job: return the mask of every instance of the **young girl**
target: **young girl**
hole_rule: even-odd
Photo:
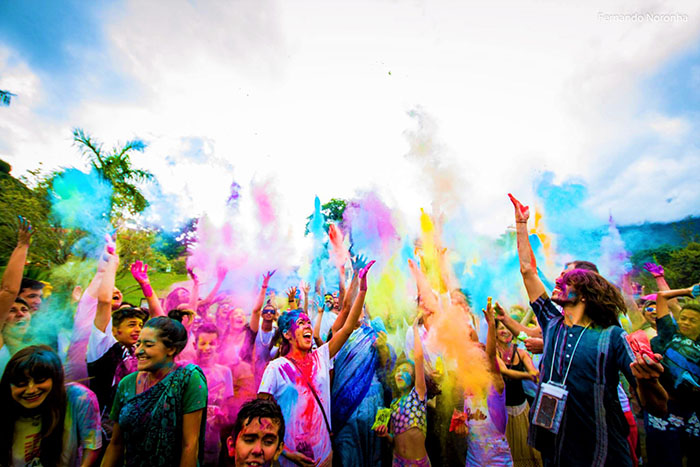
[[[506,434],[514,465],[518,467],[541,466],[542,462],[538,452],[526,444],[529,425],[529,407],[523,387],[523,380],[538,381],[538,373],[533,364],[531,357],[525,349],[519,348],[517,343],[513,344],[513,333],[499,320],[496,325],[496,334],[498,357],[498,366],[505,383],[505,402],[508,415]],[[503,313],[506,313],[496,301],[495,308]]]
[[[398,359],[394,374],[394,382],[398,391],[401,395],[391,403],[391,414],[389,426],[381,426],[376,429],[378,436],[388,437],[394,443],[392,467],[425,467],[431,465],[425,446],[427,427],[427,391],[424,373],[423,351],[418,328],[418,319],[413,324],[414,348],[414,363],[404,359]]]
[[[490,296],[484,314],[488,327],[486,350],[487,367],[492,376],[492,385],[487,391],[486,397],[482,394],[468,394],[465,398],[464,410],[467,415],[468,435],[468,444],[466,462],[466,467],[489,466],[512,466],[513,464],[508,443],[505,436],[507,419],[505,393],[505,385],[499,369],[497,361],[495,320]]]
[[[99,406],[95,394],[84,386],[74,383],[64,384],[64,373],[58,355],[46,346],[31,346],[18,351],[8,363],[0,384],[0,405],[3,409],[3,421],[0,425],[0,465],[7,466],[90,466],[96,461],[101,445]]]

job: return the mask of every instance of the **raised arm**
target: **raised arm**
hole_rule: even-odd
[[[137,261],[131,265],[130,269],[132,275],[141,288],[142,292],[148,303],[149,309],[149,317],[166,316],[161,306],[160,301],[150,285],[150,281],[148,275],[148,265],[140,261]]]
[[[516,337],[522,332],[533,338],[542,338],[541,328],[539,326],[532,328],[526,326],[522,324],[508,315],[503,307],[497,302],[494,304],[496,315],[495,319],[500,321],[510,330],[514,337]]]
[[[681,296],[688,296],[696,298],[700,295],[700,283],[687,288],[681,289],[661,291],[657,292],[656,309],[656,319],[658,320],[669,314],[669,301]]]
[[[343,325],[338,331],[334,333],[328,344],[329,346],[329,352],[331,359],[341,349],[353,331],[358,320],[361,314],[367,290],[367,273],[375,261],[372,261],[364,267],[358,273],[358,279],[360,283],[359,291],[348,316]]]
[[[325,306],[325,302],[323,298],[321,298],[321,303],[317,310],[317,314],[315,320],[313,331],[313,337],[316,345],[320,347],[324,343],[320,335],[320,330],[324,312]]]
[[[504,390],[504,382],[501,375],[497,360],[496,341],[495,320],[491,297],[488,297],[486,309],[483,311],[488,327],[485,352],[491,374],[492,374],[493,383],[496,390],[500,393]]]
[[[304,301],[303,308],[304,312],[308,317],[308,309],[309,301],[308,299],[310,291],[310,284],[308,283],[302,283],[301,288],[304,295]]]
[[[251,315],[250,327],[253,332],[258,332],[261,313],[262,308],[264,303],[265,296],[267,291],[270,279],[276,270],[271,271],[263,275],[263,279],[262,283],[261,288],[255,302]]]
[[[0,283],[0,328],[1,330],[8,316],[10,310],[20,290],[24,267],[26,260],[33,230],[29,222],[24,218],[19,215],[19,224],[17,244],[10,257]]]
[[[644,268],[652,275],[656,283],[658,291],[667,291],[671,290],[670,287],[665,279],[665,272],[663,266],[649,262],[644,264]],[[675,315],[679,313],[681,308],[676,298],[668,300],[667,305],[671,312]]]
[[[520,264],[520,269],[530,302],[534,302],[538,298],[546,291],[545,287],[538,275],[535,257],[529,239],[527,224],[530,214],[528,206],[524,206],[514,197],[510,194],[507,194],[514,206],[516,227],[516,234],[518,255]]]
[[[348,290],[345,291],[340,311],[337,316],[331,328],[333,333],[337,332],[345,323],[351,308],[351,304],[353,303],[353,297],[357,294],[355,293],[358,288],[358,271],[355,271]]]
[[[119,260],[114,243],[105,248],[104,256],[107,261],[106,269],[102,281],[98,290],[98,300],[96,313],[94,321],[95,327],[104,333],[111,318],[112,306],[112,299],[114,291],[116,271],[119,265]]]
[[[420,337],[420,330],[418,324],[418,318],[416,318],[413,325],[414,347],[415,384],[416,391],[420,399],[423,400],[426,396],[427,388],[425,377],[424,357],[422,343]]]

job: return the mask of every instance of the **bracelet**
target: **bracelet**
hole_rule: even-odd
[[[527,221],[516,221],[516,224],[527,224]]]

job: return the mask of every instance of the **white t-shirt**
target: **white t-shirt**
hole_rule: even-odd
[[[67,403],[66,414],[64,420],[63,447],[60,460],[57,464],[62,467],[79,467],[84,449],[99,450],[102,444],[102,440],[99,407],[95,394],[87,388],[79,384],[69,383],[66,387]],[[15,423],[15,428],[13,437],[12,460],[12,466],[32,467],[40,466],[41,417],[33,418],[19,418]]]
[[[331,328],[337,317],[337,313],[330,311],[325,311],[321,319],[320,333],[319,334],[324,343],[328,341],[328,335],[331,329]]]
[[[285,445],[288,450],[304,452],[304,445],[313,451],[313,458],[317,461],[326,459],[331,453],[331,442],[322,411],[307,384],[307,380],[290,360],[283,356],[270,362],[265,370],[258,392],[272,395],[281,407],[286,422]],[[329,373],[330,369],[329,346],[325,344],[308,355],[312,362],[309,380],[321,401],[330,425],[330,402],[331,398]],[[296,465],[282,456],[279,462],[284,467],[292,467]]]
[[[91,330],[94,326],[94,322],[97,306],[97,298],[93,297],[86,293],[84,293],[79,301],[74,318],[74,325],[65,361],[65,376],[67,381],[86,381],[88,374],[86,360],[86,353]],[[111,327],[106,329],[111,331]]]
[[[91,363],[96,361],[102,357],[117,341],[112,332],[112,320],[111,317],[106,327],[104,332],[97,328],[93,322],[88,342],[86,356],[86,362]]]

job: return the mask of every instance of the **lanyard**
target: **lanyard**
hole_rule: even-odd
[[[563,378],[560,383],[554,383],[565,387],[566,380],[568,376],[574,357],[576,351],[581,339],[583,335],[590,325],[590,321],[583,330],[579,336],[572,352],[570,360]],[[553,352],[552,359],[550,369],[549,383],[552,383],[553,372],[555,356]],[[557,335],[555,342],[554,351],[556,352],[558,345],[560,335]]]

